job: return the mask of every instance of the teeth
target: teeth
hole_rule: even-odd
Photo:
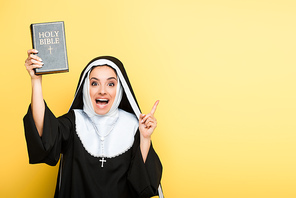
[[[108,99],[96,99],[97,101],[104,102],[108,102]]]

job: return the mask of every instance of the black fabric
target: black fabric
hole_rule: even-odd
[[[160,161],[151,144],[151,146],[145,163],[143,161],[140,149],[140,145],[139,130],[136,134],[134,143],[131,149],[124,153],[114,158],[107,158],[103,168],[101,166],[100,158],[91,156],[84,148],[80,140],[75,131],[75,115],[73,110],[57,119],[46,105],[44,127],[43,136],[40,138],[34,123],[32,113],[30,107],[24,119],[25,131],[30,163],[45,163],[51,165],[56,165],[59,159],[61,153],[63,153],[62,171],[61,178],[58,177],[55,197],[64,198],[84,198],[82,197],[91,198],[125,198],[148,197],[157,195],[157,189],[160,182],[162,171],[162,166]]]
[[[75,116],[74,109],[83,109],[82,86],[79,87],[80,82],[84,83],[82,76],[86,68],[94,61],[100,59],[106,59],[111,61],[117,65],[124,77],[121,81],[123,80],[127,83],[132,95],[134,98],[140,111],[140,109],[126,72],[122,64],[118,59],[108,56],[104,56],[93,59],[82,72],[78,84],[75,97],[68,113],[58,118],[55,117],[46,104],[43,132],[43,134],[40,138],[35,125],[30,106],[24,118],[25,135],[26,139],[29,158],[29,162],[33,164],[40,163],[45,163],[53,166],[57,164],[62,153],[63,160],[61,160],[55,195],[56,198],[144,198],[157,195],[157,191],[162,175],[162,165],[151,144],[145,164],[143,160],[140,149],[140,139],[139,130],[137,131],[132,148],[126,152],[114,158],[108,158],[102,169],[100,159],[92,156],[85,150],[76,132],[75,126]],[[125,91],[124,93],[119,108],[130,113],[135,114],[128,100]]]
[[[31,110],[31,106],[29,106],[27,115],[24,117],[24,121],[25,137],[27,142],[27,146],[29,158],[29,162],[32,164],[41,163],[45,163],[52,166],[55,166],[59,160],[59,156],[67,145],[67,141],[65,141],[70,139],[70,130],[74,130],[69,126],[74,126],[73,121],[69,119],[69,116],[74,116],[74,111],[69,112],[67,116],[60,117],[60,122],[54,119],[50,119],[54,116],[51,111],[45,110],[44,120],[43,135],[40,137],[36,128],[33,118]],[[48,109],[47,104],[45,104],[47,109]]]

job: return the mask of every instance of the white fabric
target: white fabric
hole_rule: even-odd
[[[164,197],[161,185],[159,185],[158,190],[159,198],[164,198]]]
[[[107,114],[103,115],[99,115],[95,113],[89,92],[90,82],[89,78],[90,74],[90,70],[87,74],[83,87],[83,109],[84,111],[90,118],[96,126],[100,134],[100,135],[104,136],[110,132],[112,130],[113,126],[118,118],[118,107],[122,98],[122,89],[119,78],[118,81],[116,95],[113,103],[112,106]]]
[[[119,76],[116,77],[118,81],[115,99],[109,111],[104,115],[100,115],[95,113],[89,92],[90,82],[89,77],[92,66],[113,65],[112,68],[115,68],[118,76],[118,70],[123,78],[123,76],[117,66],[111,61],[104,59],[100,59],[100,61],[95,61],[88,67],[83,75],[82,79],[86,78],[83,85],[80,83],[83,89],[82,91],[83,95],[83,110],[75,110],[76,128],[77,133],[83,145],[87,152],[96,157],[115,157],[127,151],[133,144],[134,140],[134,136],[138,128],[138,121],[135,115],[131,114],[117,108],[122,100],[123,90]],[[100,137],[104,137],[104,146],[102,143]],[[124,82],[124,78],[120,79]]]
[[[83,87],[83,110],[87,113],[89,117],[97,116],[98,114],[95,113],[94,110],[91,100],[89,92],[90,80],[89,82],[90,70],[87,74]],[[121,101],[122,97],[122,88],[119,77],[117,80],[118,84],[117,85],[116,96],[114,100],[114,102],[111,108],[108,113],[103,116],[110,116],[116,112]]]
[[[118,119],[111,133],[105,138],[104,143],[104,157],[112,158],[122,154],[132,147],[134,140],[134,136],[138,128],[138,121],[136,117],[132,114],[119,109],[118,114],[119,114]],[[88,153],[95,157],[103,157],[101,150],[101,145],[100,136],[96,132],[91,122],[86,116],[87,116],[82,110],[78,109],[74,110],[75,114],[76,124],[76,130],[79,137],[84,147]],[[80,121],[85,120],[82,122]]]
[[[102,65],[106,65],[110,66],[116,70],[118,77],[120,80],[123,88],[130,103],[133,110],[135,114],[138,118],[141,113],[139,108],[138,107],[136,102],[132,95],[127,83],[124,79],[123,75],[117,65],[111,61],[106,59],[99,59],[88,65],[88,66],[85,70],[81,78],[83,80],[89,71],[93,66]],[[82,86],[82,81],[81,81],[77,90]],[[76,98],[77,92],[76,93],[74,98]],[[74,101],[75,100],[73,100],[72,105]]]

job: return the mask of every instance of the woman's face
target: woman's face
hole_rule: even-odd
[[[108,66],[99,66],[94,68],[91,72],[89,77],[90,83],[89,90],[90,96],[94,110],[97,114],[102,115],[108,113],[111,108],[115,98],[116,94],[117,86],[118,82],[117,80],[117,76],[114,70]]]

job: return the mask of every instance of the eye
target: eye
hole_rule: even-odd
[[[112,83],[108,83],[108,86],[113,87],[115,86],[115,83],[111,82]]]
[[[97,86],[99,84],[97,82],[93,81],[92,83],[91,81],[91,86]]]

